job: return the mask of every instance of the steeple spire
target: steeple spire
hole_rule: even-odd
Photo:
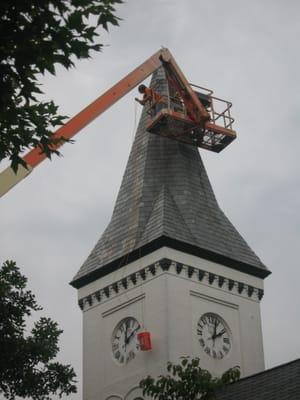
[[[146,124],[149,117],[144,108],[139,124],[110,223],[71,283],[74,287],[78,288],[132,261],[161,247],[166,246],[217,262],[252,275],[264,278],[270,273],[230,222],[219,207],[197,148],[177,141],[151,134],[146,131]],[[162,93],[166,91],[167,86],[163,70],[160,70],[153,76],[151,86]]]

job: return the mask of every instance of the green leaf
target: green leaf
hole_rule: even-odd
[[[41,74],[48,72],[54,76],[58,64],[68,69],[73,66],[76,58],[80,59],[89,58],[91,51],[101,51],[103,46],[95,40],[103,28],[107,30],[110,25],[116,25],[119,21],[114,6],[123,2],[118,0],[73,0],[69,2],[65,0],[51,0],[46,1],[13,1],[13,8],[10,1],[3,1],[0,8],[1,38],[5,46],[0,44],[1,62],[0,69],[1,81],[0,116],[1,125],[0,148],[0,161],[6,158],[10,159],[12,167],[16,170],[18,165],[24,163],[19,154],[40,144],[41,149],[49,158],[53,154],[60,154],[52,149],[49,140],[54,128],[63,122],[64,117],[59,115],[57,108],[41,101],[37,95],[42,94],[42,90],[38,83]],[[95,15],[97,18],[88,18]]]
[[[5,261],[0,269],[0,309],[1,321],[0,332],[1,354],[0,361],[1,393],[7,398],[12,400],[17,397],[46,400],[56,395],[67,395],[71,393],[76,393],[76,387],[75,372],[71,366],[52,361],[59,351],[58,343],[59,337],[62,332],[58,327],[57,323],[46,317],[41,317],[35,324],[29,335],[27,333],[26,322],[31,314],[42,309],[38,305],[32,292],[26,289],[27,279],[21,272],[14,261]]]
[[[83,24],[82,23],[82,13],[79,11],[75,11],[69,16],[68,20],[68,24],[70,29],[74,29],[79,30],[81,29]]]
[[[204,400],[210,400],[215,399],[215,393],[225,385],[232,382],[238,378],[237,369],[236,367],[225,372],[221,378],[216,377],[212,377],[209,371],[201,368],[201,363],[199,358],[195,358],[183,357],[183,358],[180,364],[173,364],[169,362],[167,365],[167,371],[171,373],[171,375],[160,375],[156,380],[149,376],[140,382],[140,386],[143,391],[143,395],[151,396],[153,399],[172,400],[186,399],[193,400],[199,399]]]

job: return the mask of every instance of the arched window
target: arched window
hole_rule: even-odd
[[[144,397],[142,397],[142,391],[140,387],[139,386],[135,386],[130,390],[129,391],[124,398],[124,400],[144,400]]]

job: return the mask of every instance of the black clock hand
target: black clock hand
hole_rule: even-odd
[[[217,321],[215,318],[214,327],[214,332],[212,336],[213,344],[213,348],[215,344],[216,333],[217,325]]]
[[[126,319],[125,326],[125,350],[126,348],[127,343],[128,345],[128,339],[127,335],[128,329],[128,322]]]
[[[134,335],[140,328],[140,326],[139,326],[135,329],[134,329],[128,337],[127,340],[127,344],[128,344],[132,336],[134,336]]]
[[[223,330],[219,332],[219,333],[215,335],[215,338],[222,336],[226,331],[224,328]]]

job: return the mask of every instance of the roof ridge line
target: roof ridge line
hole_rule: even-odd
[[[171,200],[174,204],[178,213],[183,221],[185,225],[185,227],[189,233],[192,239],[194,239],[195,243],[197,243],[197,240],[191,231],[185,219],[180,210],[180,209],[177,204],[175,199],[171,193],[168,189],[167,186],[166,188],[167,194],[168,194]],[[163,212],[164,213],[165,211],[165,205],[164,203]],[[166,185],[164,183],[163,187],[165,187]]]

